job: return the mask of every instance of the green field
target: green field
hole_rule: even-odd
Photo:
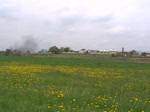
[[[64,111],[65,112],[150,112],[150,63],[140,63],[135,61],[129,60],[124,59],[117,61],[117,58],[105,59],[87,59],[65,58],[41,57],[35,57],[13,56],[0,56],[0,112],[60,112]]]

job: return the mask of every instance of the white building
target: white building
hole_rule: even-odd
[[[110,49],[106,50],[101,50],[100,49],[99,54],[116,54],[117,52],[117,50],[113,49]]]

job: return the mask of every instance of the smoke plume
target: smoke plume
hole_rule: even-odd
[[[35,39],[31,36],[24,36],[22,39],[22,40],[21,44],[17,42],[11,49],[13,49],[14,52],[17,52],[22,54],[27,52],[27,51],[31,53],[32,53],[38,50],[38,44],[36,39]]]

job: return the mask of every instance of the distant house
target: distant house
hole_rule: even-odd
[[[78,51],[71,50],[68,52],[64,52],[62,53],[67,53],[70,54],[68,53],[75,54],[79,53],[79,51]]]
[[[100,49],[99,54],[117,54],[117,51],[114,49],[110,49],[108,50],[101,50]]]
[[[143,56],[150,57],[150,52],[138,52],[140,56]]]
[[[82,49],[78,52],[82,54],[83,54],[87,52],[87,50],[86,49]]]
[[[146,56],[150,57],[150,53],[146,53]]]
[[[38,52],[40,53],[47,53],[47,49],[43,49]]]
[[[98,54],[99,52],[99,50],[88,50],[86,51],[90,54]]]
[[[112,54],[117,54],[117,50],[113,49],[109,49],[109,53]]]

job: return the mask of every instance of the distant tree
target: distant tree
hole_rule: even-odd
[[[14,50],[12,50],[12,54],[14,55],[21,56],[22,52],[20,50],[16,49]]]
[[[145,57],[147,55],[146,52],[144,52],[140,55],[143,56]]]
[[[110,55],[113,57],[116,57],[116,55],[114,54]]]
[[[60,49],[56,46],[54,46],[50,48],[49,51],[50,52],[55,54],[59,54],[60,53]]]
[[[65,49],[64,47],[64,52],[69,52],[70,50],[69,46],[68,48],[67,46]]]
[[[3,55],[4,53],[4,51],[0,51],[0,55]]]
[[[31,54],[30,50],[27,50],[26,52],[27,54]]]
[[[61,47],[60,49],[60,53],[63,53],[64,51],[64,47]]]
[[[138,55],[138,52],[135,50],[133,50],[129,52],[131,53],[129,54],[134,55]]]
[[[12,53],[11,49],[5,49],[7,50],[3,53],[8,56],[12,54]]]

